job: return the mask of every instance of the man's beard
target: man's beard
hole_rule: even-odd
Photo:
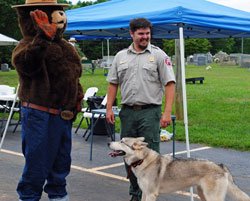
[[[145,40],[147,43],[147,45],[140,45],[139,43],[138,47],[142,50],[145,50],[147,47],[148,46],[149,40]],[[144,41],[143,39],[142,41]]]
[[[139,49],[144,50],[148,47],[146,46],[139,45],[139,47],[138,45]]]

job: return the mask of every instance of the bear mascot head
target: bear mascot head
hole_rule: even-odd
[[[23,37],[13,52],[12,59],[12,63],[18,73],[20,85],[18,94],[21,101],[26,104],[32,103],[39,106],[63,110],[74,111],[74,115],[80,110],[81,100],[83,97],[83,91],[79,81],[82,71],[81,64],[81,60],[74,47],[62,38],[67,25],[67,19],[63,7],[68,6],[68,4],[58,4],[56,0],[26,0],[26,4],[13,6],[17,11],[19,24]]]

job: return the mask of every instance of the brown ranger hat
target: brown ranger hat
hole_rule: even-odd
[[[21,5],[15,5],[11,7],[14,8],[23,7],[32,6],[58,6],[67,7],[70,5],[68,4],[59,4],[58,5],[57,0],[26,0],[26,3]]]

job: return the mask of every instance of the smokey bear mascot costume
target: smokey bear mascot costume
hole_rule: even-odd
[[[22,150],[25,157],[25,166],[17,188],[20,200],[35,201],[40,200],[43,190],[47,193],[50,201],[67,201],[69,200],[66,190],[66,176],[70,173],[71,157],[71,135],[72,123],[78,113],[81,109],[81,101],[83,97],[83,91],[79,81],[81,74],[81,60],[74,48],[62,37],[67,25],[67,19],[63,8],[69,4],[58,4],[56,0],[26,0],[26,4],[13,6],[17,11],[19,23],[23,38],[13,52],[12,58],[12,62],[18,74],[20,85],[18,93],[19,98],[22,104],[21,112],[22,124]]]

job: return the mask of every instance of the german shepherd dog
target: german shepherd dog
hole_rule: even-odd
[[[163,156],[147,147],[147,143],[145,142],[143,136],[139,138],[123,138],[121,141],[109,143],[109,147],[114,151],[108,154],[114,156],[123,156],[126,162],[131,168],[138,180],[138,184],[142,191],[142,201],[155,201],[159,194],[166,194],[185,189],[192,186],[197,186],[198,195],[202,201],[224,201],[225,197],[227,193],[237,201],[250,201],[250,197],[238,188],[234,182],[232,176],[229,171],[225,166],[216,164],[208,160],[192,159],[174,159],[169,156]]]

